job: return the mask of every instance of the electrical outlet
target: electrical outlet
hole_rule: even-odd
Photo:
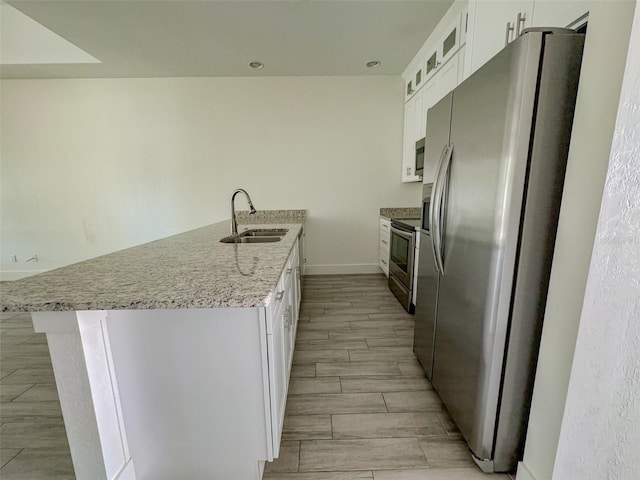
[[[13,254],[12,256],[11,254],[11,261],[12,263],[16,263],[18,262],[17,255]]]

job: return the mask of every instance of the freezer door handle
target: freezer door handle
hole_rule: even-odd
[[[436,182],[434,186],[434,199],[431,203],[432,213],[431,217],[432,225],[432,241],[437,270],[444,276],[443,241],[442,237],[443,225],[442,212],[446,182],[453,151],[453,144],[447,144],[444,149],[441,157],[436,175]]]

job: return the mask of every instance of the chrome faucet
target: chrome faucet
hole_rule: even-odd
[[[242,193],[246,196],[250,210],[250,214],[255,214],[256,210],[253,205],[250,197],[248,193],[243,189],[237,189],[232,193],[231,204],[231,214],[232,218],[231,225],[231,234],[236,236],[237,232],[237,222],[234,203],[235,197],[238,193]]]

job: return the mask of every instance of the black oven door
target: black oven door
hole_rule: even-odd
[[[411,291],[412,286],[413,273],[414,241],[414,234],[405,230],[398,229],[392,223],[391,227],[390,258],[389,266],[391,273]]]

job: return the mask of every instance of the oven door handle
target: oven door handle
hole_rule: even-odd
[[[411,243],[413,240],[413,233],[411,233],[395,228],[392,224],[391,229],[391,231],[396,234],[410,241]]]

